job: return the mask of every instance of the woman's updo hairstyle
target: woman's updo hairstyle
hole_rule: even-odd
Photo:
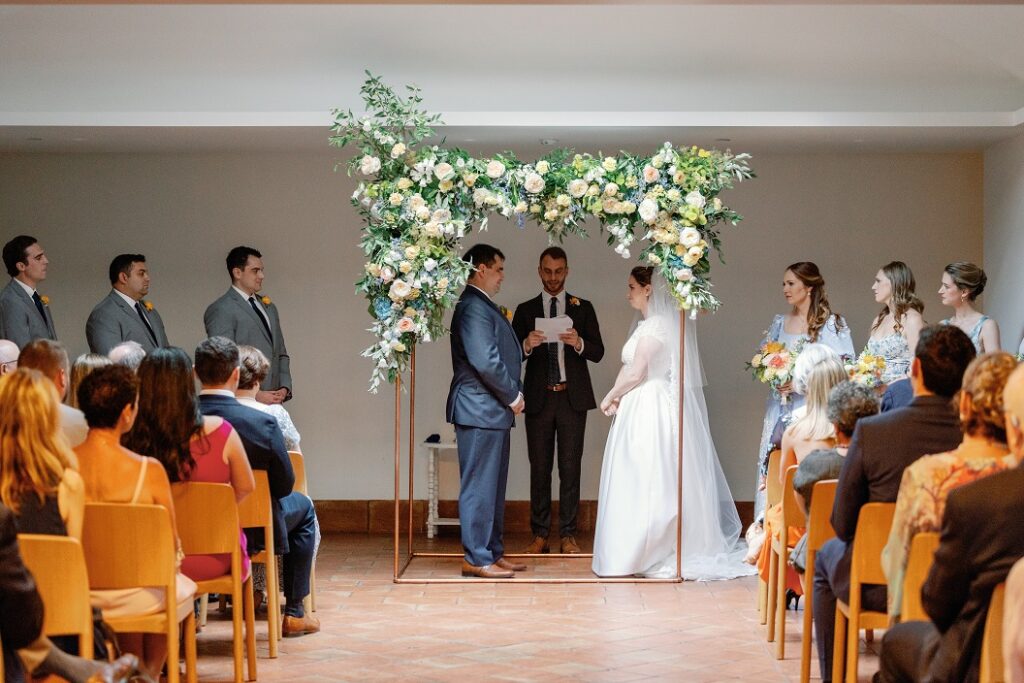
[[[951,278],[955,286],[962,292],[966,294],[969,301],[973,301],[983,293],[987,281],[987,277],[983,269],[971,262],[955,262],[946,266],[944,270]]]
[[[641,286],[646,286],[651,284],[654,267],[648,266],[635,266],[630,272],[630,276]]]

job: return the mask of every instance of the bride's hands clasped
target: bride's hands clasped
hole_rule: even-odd
[[[607,395],[602,402],[600,407],[602,412],[607,416],[611,416],[615,415],[619,406],[619,398],[612,399]]]

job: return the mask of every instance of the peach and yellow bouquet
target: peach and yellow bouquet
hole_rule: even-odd
[[[773,390],[777,390],[792,380],[792,374],[799,352],[799,348],[789,349],[783,342],[775,341],[767,341],[761,345],[757,352],[747,364],[747,369],[751,371],[754,379],[769,385]]]
[[[887,364],[883,356],[873,355],[864,350],[856,360],[846,362],[845,367],[851,381],[859,383],[871,388],[876,388],[883,384],[882,377]]]

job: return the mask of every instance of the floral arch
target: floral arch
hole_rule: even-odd
[[[356,288],[366,296],[376,342],[362,353],[374,363],[369,389],[375,392],[384,378],[390,382],[407,369],[413,347],[444,335],[444,311],[453,306],[469,275],[470,265],[460,259],[462,239],[475,223],[483,231],[492,212],[517,221],[521,227],[527,219],[538,223],[555,243],[568,234],[587,235],[582,221],[593,217],[616,253],[627,260],[637,247],[640,261],[656,267],[667,282],[681,309],[692,312],[717,310],[721,303],[711,292],[709,250],[721,253],[719,226],[723,223],[737,224],[743,217],[722,203],[719,194],[737,181],[755,177],[747,162],[749,155],[665,144],[650,157],[622,153],[602,158],[558,148],[535,162],[521,162],[509,151],[487,159],[475,159],[462,149],[421,144],[435,135],[432,126],[440,123],[440,116],[421,110],[420,89],[409,85],[403,98],[371,73],[361,88],[366,114],[333,110],[332,146],[357,146],[360,153],[348,162],[348,172],[361,178],[351,201],[367,224],[360,244],[368,260]]]

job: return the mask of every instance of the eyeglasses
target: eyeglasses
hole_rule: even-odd
[[[16,360],[12,360],[10,361],[0,362],[0,368],[4,368],[10,365],[14,365],[16,366],[18,361]]]

